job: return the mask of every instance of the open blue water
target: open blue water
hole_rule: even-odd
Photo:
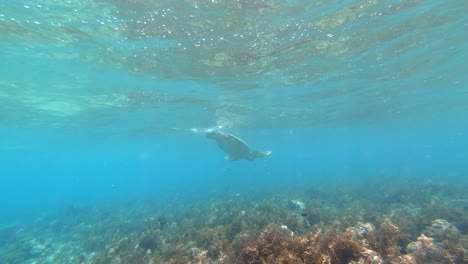
[[[455,186],[466,184],[468,179],[468,3],[464,1],[266,1],[90,1],[45,1],[1,1],[0,10],[0,224],[5,226],[36,219],[59,208],[77,204],[83,205],[116,204],[146,198],[161,200],[177,197],[188,200],[206,199],[221,194],[240,195],[271,190],[298,190],[319,184],[361,184],[382,179],[382,185],[409,179],[432,180]],[[215,143],[203,134],[210,129],[219,129],[239,136],[254,149],[272,149],[272,155],[253,161],[228,161]]]

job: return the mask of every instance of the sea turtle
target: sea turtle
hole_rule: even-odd
[[[244,141],[233,135],[225,132],[217,131],[212,131],[207,133],[206,132],[206,136],[211,139],[215,140],[218,145],[227,155],[225,158],[228,160],[236,160],[243,159],[252,160],[270,155],[273,152],[269,150],[267,151],[259,150],[251,151],[250,148]]]

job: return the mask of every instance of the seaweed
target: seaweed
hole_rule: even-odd
[[[114,207],[87,207],[75,205],[61,209],[28,225],[17,226],[0,230],[0,263],[44,262],[51,260],[60,263],[88,263],[92,264],[115,263],[200,263],[223,264],[256,263],[327,263],[331,264],[388,263],[411,264],[418,263],[467,263],[468,238],[466,234],[467,212],[462,205],[466,194],[463,188],[454,189],[460,193],[447,194],[449,186],[432,182],[427,184],[413,181],[409,187],[402,182],[376,187],[382,193],[368,192],[365,185],[316,186],[308,191],[276,191],[234,196],[228,194],[180,203],[158,203],[151,199],[118,205]],[[423,191],[414,192],[417,183]],[[401,198],[391,198],[394,194]]]

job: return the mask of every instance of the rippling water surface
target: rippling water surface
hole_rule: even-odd
[[[192,127],[207,127],[218,125],[225,127],[276,128],[319,126],[325,124],[373,124],[408,118],[416,122],[433,117],[441,119],[466,112],[466,53],[467,5],[456,1],[161,1],[66,1],[22,2],[7,1],[1,3],[2,93],[2,111],[10,113],[2,118],[4,124],[74,129],[86,126],[105,128],[114,125],[113,132],[143,129],[149,133],[168,133],[171,129],[185,132]],[[134,116],[152,115],[139,124],[123,125]]]

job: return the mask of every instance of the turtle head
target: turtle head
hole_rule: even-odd
[[[251,152],[248,158],[248,160],[253,160],[257,158],[260,158],[265,157],[271,155],[272,151],[270,150],[257,150],[252,152]]]

